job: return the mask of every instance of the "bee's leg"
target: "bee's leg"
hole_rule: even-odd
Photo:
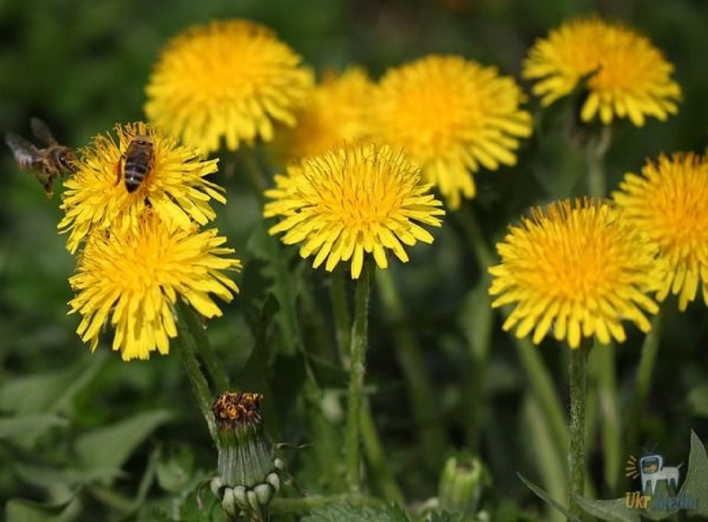
[[[52,197],[54,192],[52,179],[47,179],[42,181],[42,184],[45,192],[48,198]]]

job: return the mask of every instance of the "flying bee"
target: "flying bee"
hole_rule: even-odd
[[[53,193],[53,187],[55,178],[63,174],[76,172],[76,155],[72,148],[59,144],[44,121],[38,118],[31,118],[31,126],[33,135],[45,143],[47,147],[39,148],[25,139],[13,133],[7,134],[5,141],[11,150],[18,165],[21,169],[33,172],[44,188],[47,195],[51,197]]]
[[[154,164],[155,157],[154,152],[154,142],[149,136],[143,135],[137,135],[132,138],[117,165],[117,171],[118,177],[116,184],[120,182],[122,176],[126,189],[130,194],[135,191],[152,171]]]

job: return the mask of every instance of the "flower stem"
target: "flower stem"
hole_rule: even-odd
[[[526,338],[514,338],[521,362],[529,379],[533,391],[546,418],[556,448],[566,448],[568,443],[568,431],[562,405],[557,395],[553,381],[543,361],[538,349]]]
[[[368,326],[368,310],[373,267],[370,263],[365,262],[360,279],[357,283],[355,299],[354,321],[352,329],[350,356],[349,391],[349,399],[346,428],[346,458],[347,480],[351,492],[357,494],[360,490],[360,460],[359,455],[360,433],[360,423],[364,392],[365,360],[367,346]]]
[[[591,362],[592,372],[597,378],[597,392],[600,405],[602,428],[603,454],[605,466],[605,478],[612,491],[616,488],[620,475],[622,463],[621,422],[618,406],[617,380],[615,358],[616,351],[610,347],[606,349],[595,350],[594,358]],[[592,197],[603,198],[607,197],[607,186],[605,170],[605,157],[611,143],[612,129],[611,125],[603,125],[598,133],[592,134],[587,144],[585,157],[587,172],[587,180],[589,193]]]
[[[468,242],[476,257],[483,275],[486,275],[487,269],[495,263],[496,259],[496,255],[489,246],[480,228],[478,221],[475,216],[470,205],[462,205],[459,211],[461,218],[461,223],[464,228]]]
[[[388,270],[381,270],[376,273],[376,283],[383,303],[394,326],[393,333],[396,340],[396,355],[404,377],[409,395],[415,424],[420,438],[419,442],[423,460],[428,470],[437,472],[441,463],[440,458],[444,452],[445,442],[441,424],[437,411],[434,394],[427,371],[425,359],[420,346],[408,327],[402,302],[396,290],[396,286]]]
[[[402,504],[404,503],[404,497],[398,485],[395,480],[386,460],[385,451],[378,435],[371,410],[369,400],[364,399],[361,411],[361,435],[364,448],[371,471],[373,476],[380,486],[386,501]]]
[[[345,285],[345,278],[344,271],[340,269],[335,269],[332,274],[330,289],[330,295],[335,323],[336,337],[340,360],[345,368],[349,368],[349,355],[348,350],[351,345],[351,320],[346,298]]]
[[[178,304],[177,306],[179,321],[178,320],[179,333],[175,340],[176,347],[183,364],[191,386],[201,412],[207,424],[211,436],[215,441],[216,433],[216,426],[214,418],[211,411],[211,406],[212,398],[206,378],[202,372],[192,344],[188,339],[183,310],[187,305]]]
[[[177,306],[180,308],[180,318],[183,319],[189,332],[192,336],[196,344],[196,348],[216,389],[217,393],[226,391],[231,389],[228,378],[211,344],[203,326],[200,323],[195,311],[191,307],[180,301]]]
[[[364,400],[361,407],[360,429],[362,442],[368,463],[375,478],[378,482],[386,499],[393,502],[403,503],[403,496],[399,487],[395,480],[386,460],[384,450],[374,422],[369,400]],[[345,271],[335,269],[332,275],[332,283],[330,291],[341,363],[345,369],[351,369],[350,355],[347,351],[351,345],[351,320],[345,292]]]
[[[607,186],[604,165],[605,156],[611,142],[612,131],[612,127],[608,125],[603,125],[599,133],[590,137],[586,149],[586,164],[588,169],[587,176],[588,190],[591,197],[605,198],[607,194]]]
[[[617,386],[617,373],[615,359],[616,353],[616,345],[600,346],[594,350],[589,362],[590,370],[596,384],[597,399],[602,422],[602,439],[604,462],[604,471],[605,479],[610,489],[614,492],[618,484],[622,467],[622,454],[621,415],[619,409],[619,404]]]
[[[570,350],[569,375],[570,400],[569,437],[568,468],[570,485],[569,490],[569,512],[574,515],[579,516],[582,512],[574,497],[583,495],[586,469],[585,440],[585,425],[587,378],[587,362],[592,340],[583,339],[579,348]]]
[[[657,357],[661,332],[661,310],[657,315],[652,318],[651,330],[645,337],[643,344],[636,377],[635,391],[626,441],[628,450],[635,451],[641,426],[641,421],[647,396],[650,388],[651,378]]]
[[[261,164],[257,155],[257,151],[255,147],[250,147],[237,154],[237,164],[242,164],[246,172],[246,178],[260,204],[263,205],[265,201],[264,192],[268,186],[263,166]]]

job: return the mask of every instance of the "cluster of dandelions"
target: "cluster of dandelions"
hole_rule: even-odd
[[[477,194],[473,174],[483,168],[492,170],[516,164],[521,141],[532,134],[532,115],[521,107],[526,97],[512,77],[500,75],[496,68],[455,55],[431,55],[389,69],[378,82],[371,81],[361,67],[352,67],[339,76],[329,72],[315,85],[312,72],[292,50],[267,28],[241,19],[196,26],[174,38],[166,48],[149,82],[145,111],[151,121],[208,151],[218,150],[222,138],[230,151],[245,143],[251,146],[257,137],[273,144],[274,155],[285,163],[321,154],[338,143],[358,139],[372,140],[402,151],[421,168],[422,180],[434,184],[452,210],[458,208],[462,199],[471,199]],[[627,118],[640,127],[648,115],[663,120],[675,111],[682,92],[671,78],[672,66],[648,39],[625,27],[595,18],[570,21],[534,45],[523,65],[522,76],[536,82],[532,89],[545,106],[571,93],[586,75],[588,92],[580,116],[586,123],[598,117],[604,125],[616,118]]]
[[[215,216],[209,200],[225,202],[221,188],[204,177],[216,171],[216,160],[204,160],[196,149],[181,144],[143,123],[116,126],[117,141],[112,135],[98,135],[88,147],[80,151],[76,174],[66,181],[61,205],[64,215],[58,230],[68,234],[67,248],[78,256],[76,272],[69,280],[75,296],[70,302],[70,313],[79,313],[82,318],[77,332],[95,351],[102,331],[108,326],[114,329],[112,349],[120,352],[123,360],[148,359],[151,352],[168,353],[170,339],[178,334],[174,310],[178,299],[182,299],[201,315],[208,318],[222,315],[211,295],[230,301],[239,288],[225,273],[241,268],[240,260],[230,257],[234,250],[225,246],[226,240],[215,228],[204,228]],[[135,191],[128,192],[123,177],[128,146],[136,136],[146,136],[150,147],[141,158],[150,164],[146,177]]]

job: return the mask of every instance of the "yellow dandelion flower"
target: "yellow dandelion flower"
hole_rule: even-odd
[[[501,165],[514,165],[516,161],[515,151],[519,146],[519,138],[529,137],[532,131],[530,114],[520,109],[523,94],[513,79],[499,75],[496,68],[483,66],[458,56],[429,56],[417,61],[389,70],[381,80],[372,98],[370,116],[370,133],[373,138],[394,148],[404,150],[413,162],[421,166],[424,178],[438,187],[451,209],[459,208],[461,196],[470,199],[474,197],[476,190],[471,172],[484,168],[495,171]]]
[[[679,309],[685,310],[688,303],[694,300],[700,284],[702,290],[704,302],[708,304],[708,159],[691,153],[677,153],[669,157],[662,155],[657,162],[647,162],[640,175],[628,173],[620,185],[620,191],[613,193],[613,198],[631,224],[649,237],[658,249],[660,257],[667,263],[667,275],[656,298],[663,301],[669,293],[679,296]]]
[[[626,339],[621,320],[633,321],[644,333],[650,330],[650,323],[645,314],[658,312],[658,306],[646,293],[657,289],[660,284],[654,249],[636,229],[619,216],[618,210],[605,203],[584,199],[571,204],[569,200],[553,203],[546,208],[534,208],[530,218],[523,218],[520,226],[512,226],[509,233],[496,247],[501,259],[500,264],[489,269],[493,277],[490,294],[496,297],[491,306],[515,305],[502,327],[507,331],[517,325],[516,336],[522,338],[533,332],[532,341],[537,345],[552,327],[557,341],[566,339],[571,348],[579,347],[581,337],[590,338],[595,337],[603,344],[608,344],[612,337],[620,343]]]
[[[230,301],[239,288],[223,272],[242,268],[240,260],[227,257],[234,250],[223,246],[227,238],[219,236],[216,228],[199,232],[196,226],[186,229],[170,226],[149,210],[143,215],[134,229],[106,232],[96,231],[89,236],[78,258],[77,273],[69,279],[76,296],[69,303],[71,313],[78,313],[83,317],[77,331],[83,342],[89,342],[93,352],[96,348],[101,330],[109,324],[116,329],[111,349],[121,352],[123,360],[148,359],[153,350],[166,355],[169,350],[169,340],[177,335],[173,308],[177,299],[183,299],[203,316],[209,318],[221,315],[221,311],[212,299],[210,293],[225,301]]]
[[[537,41],[529,53],[523,65],[523,77],[537,81],[533,88],[533,93],[541,97],[542,105],[547,106],[572,92],[584,76],[593,73],[587,83],[589,92],[582,106],[580,115],[583,122],[588,122],[598,116],[603,124],[610,124],[614,118],[629,118],[634,125],[640,127],[644,125],[646,116],[652,116],[662,121],[678,111],[676,103],[681,97],[680,86],[670,78],[674,67],[647,38],[620,24],[613,24],[595,17],[568,22],[551,32],[548,38]]]
[[[290,128],[285,128],[276,132],[273,147],[282,163],[289,163],[302,158],[318,156],[340,142],[353,141],[362,137],[365,131],[366,111],[369,103],[373,85],[364,69],[354,66],[340,75],[333,73],[326,74],[321,82],[312,91],[305,105],[297,114],[297,126]]]
[[[361,272],[365,254],[372,254],[378,266],[383,269],[387,268],[386,248],[404,263],[409,259],[403,245],[412,246],[418,241],[431,244],[433,236],[419,224],[440,226],[441,204],[429,191],[431,186],[420,181],[418,170],[402,153],[393,153],[390,148],[369,144],[356,143],[342,146],[288,168],[286,175],[276,176],[276,188],[266,192],[266,196],[275,200],[265,204],[264,217],[282,216],[282,221],[268,230],[271,235],[285,232],[282,241],[286,244],[302,243],[300,253],[303,258],[315,255],[313,265],[316,269],[326,260],[325,269],[331,272],[340,261],[351,261],[351,276],[356,280]]]
[[[273,136],[273,120],[292,126],[295,122],[294,111],[303,103],[313,82],[312,72],[301,65],[301,58],[269,28],[246,20],[238,20],[214,21],[207,25],[198,25],[177,36],[168,44],[155,68],[146,89],[147,97],[145,112],[150,121],[160,127],[207,152],[219,150],[221,137],[225,138],[226,149],[236,150],[242,140],[250,145],[258,137],[269,142]]]
[[[117,143],[111,135],[98,135],[90,146],[80,151],[77,172],[64,182],[61,207],[65,214],[58,226],[61,233],[69,233],[67,247],[72,253],[76,251],[83,239],[94,229],[109,229],[119,231],[133,227],[146,208],[150,208],[164,221],[174,223],[183,228],[191,228],[193,220],[202,225],[214,219],[215,213],[208,202],[212,199],[224,204],[223,189],[203,177],[217,171],[217,160],[204,160],[196,149],[179,144],[174,138],[167,138],[153,128],[141,123],[116,125]],[[123,174],[128,146],[138,136],[146,136],[150,144],[145,150],[153,159],[144,180],[131,193],[127,188]]]

